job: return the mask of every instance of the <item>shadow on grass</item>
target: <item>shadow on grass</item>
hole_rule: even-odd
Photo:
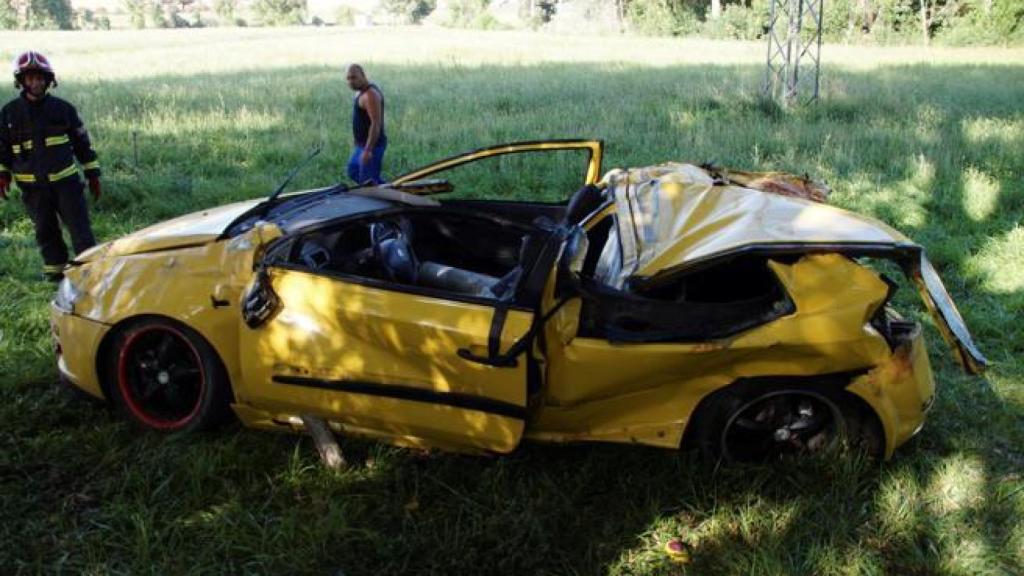
[[[490,459],[416,454],[357,441],[345,443],[357,467],[338,476],[320,469],[307,441],[233,429],[188,440],[138,433],[93,404],[68,401],[55,390],[44,326],[8,348],[7,381],[0,389],[0,492],[3,496],[0,565],[42,570],[146,572],[439,573],[597,573],[660,574],[684,571],[660,552],[665,540],[680,535],[694,545],[691,573],[1024,573],[1021,530],[1024,418],[1021,322],[1024,297],[1012,280],[1012,235],[1024,217],[1021,101],[1024,67],[900,67],[873,73],[838,72],[828,76],[825,101],[808,111],[765,110],[753,92],[761,77],[759,67],[608,68],[599,65],[449,68],[382,66],[370,71],[386,90],[391,141],[385,169],[393,174],[456,152],[500,141],[573,136],[604,137],[608,144],[607,168],[682,159],[753,168],[775,168],[826,176],[836,188],[835,203],[885,219],[927,247],[994,368],[988,381],[960,375],[932,329],[929,340],[941,394],[926,429],[879,469],[845,460],[796,470],[783,467],[715,469],[674,453],[623,446],[524,447],[510,457]],[[327,154],[298,180],[298,188],[335,181],[347,151],[348,95],[336,70],[303,69],[62,87],[94,127],[110,187],[94,218],[107,237],[177,213],[267,193],[314,139],[327,142]],[[27,296],[0,316],[8,335],[46,303],[34,287],[30,252],[0,256],[0,271]],[[31,237],[19,205],[0,205],[4,246],[23,246]]]

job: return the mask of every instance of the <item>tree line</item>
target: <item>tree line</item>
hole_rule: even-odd
[[[645,35],[670,36],[696,36],[750,40],[762,39],[767,31],[771,0],[516,0],[518,9],[513,20],[496,17],[494,0],[381,0],[375,14],[360,15],[350,6],[341,2],[329,23],[318,17],[308,18],[306,0],[121,0],[119,13],[130,27],[182,27],[216,25],[247,25],[243,13],[263,25],[324,24],[352,25],[361,16],[361,22],[417,24],[428,20],[440,25],[481,28],[546,27],[555,22],[592,28],[597,25]],[[955,45],[976,44],[1024,44],[1024,0],[823,0],[822,30],[825,41],[928,44],[934,41]],[[74,9],[70,0],[0,0],[0,29],[110,29],[110,14]],[[431,19],[435,11],[444,13],[444,17]]]
[[[822,31],[825,41],[842,42],[874,41],[880,43],[918,43],[928,44],[937,39],[948,44],[1024,44],[1024,0],[823,0]],[[767,31],[771,0],[742,0],[738,2],[685,0],[619,0],[626,3],[625,16],[637,31],[662,35],[698,35],[751,40],[761,38]]]

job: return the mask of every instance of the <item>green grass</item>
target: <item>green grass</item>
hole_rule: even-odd
[[[308,439],[229,428],[191,439],[142,433],[98,405],[66,396],[57,386],[46,314],[52,287],[37,280],[40,263],[28,220],[18,200],[0,205],[0,542],[0,565],[6,573],[307,573],[804,574],[1024,574],[1024,322],[1024,110],[1024,51],[891,49],[825,46],[824,100],[814,108],[786,112],[757,102],[763,57],[761,44],[400,29],[372,31],[294,29],[5,34],[0,61],[13,56],[13,46],[33,46],[53,56],[62,84],[57,93],[76,103],[91,129],[105,168],[105,196],[92,212],[97,235],[106,240],[167,217],[234,200],[267,194],[314,141],[328,147],[294,185],[304,187],[336,181],[348,151],[350,94],[342,83],[342,64],[359,59],[386,91],[390,145],[384,169],[392,175],[439,157],[495,142],[548,137],[602,137],[607,143],[606,168],[682,160],[809,173],[833,185],[833,203],[880,217],[926,246],[993,367],[985,379],[961,375],[929,323],[930,351],[941,393],[925,431],[879,468],[852,461],[814,462],[800,471],[785,467],[714,469],[673,452],[618,446],[524,446],[512,456],[494,459],[415,453],[358,440],[344,443],[354,468],[336,475],[321,468]],[[692,544],[692,565],[673,565],[660,550],[674,536]],[[909,314],[924,319],[906,288],[898,301]]]

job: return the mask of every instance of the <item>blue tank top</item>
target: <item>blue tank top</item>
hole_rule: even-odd
[[[381,97],[381,128],[377,144],[379,146],[387,143],[384,127],[384,99],[382,91],[374,84],[369,84],[367,87],[356,94],[353,99],[352,125],[354,140],[357,145],[362,146],[366,144],[368,137],[371,123],[369,113],[359,106],[359,99],[367,90],[376,89]]]

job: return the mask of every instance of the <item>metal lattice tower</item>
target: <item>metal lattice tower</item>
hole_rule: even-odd
[[[771,0],[768,41],[767,66],[764,91],[766,97],[780,100],[786,105],[814,102],[818,97],[823,4],[823,0]]]

